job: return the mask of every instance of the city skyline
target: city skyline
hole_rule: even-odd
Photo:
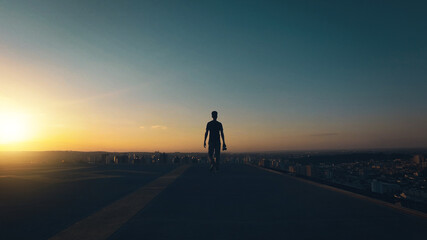
[[[427,86],[427,43],[425,3],[352,1],[348,2],[286,1],[280,3],[246,2],[191,2],[187,3],[147,1],[114,2],[106,1],[102,5],[91,2],[60,3],[55,1],[20,3],[16,1],[1,1],[0,6],[0,128],[0,151],[30,151],[69,150],[78,151],[203,152],[203,135],[212,110],[218,111],[229,150],[233,152],[303,150],[398,148],[427,148],[427,105],[425,101]]]

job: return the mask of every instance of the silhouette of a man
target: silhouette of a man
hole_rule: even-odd
[[[206,139],[208,135],[208,131],[209,133],[209,141],[208,154],[211,165],[210,170],[219,170],[220,154],[220,148],[221,144],[220,139],[220,132],[221,134],[223,145],[223,150],[227,150],[224,138],[223,127],[221,123],[217,121],[218,114],[215,110],[211,113],[213,120],[207,123],[205,135],[204,140],[204,146],[206,149]],[[215,155],[215,159],[213,158]]]

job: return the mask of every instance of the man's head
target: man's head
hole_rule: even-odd
[[[218,116],[218,115],[217,111],[212,111],[212,113],[211,114],[213,119],[216,120]]]

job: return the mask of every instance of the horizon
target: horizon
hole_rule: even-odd
[[[101,5],[93,2],[63,3],[52,1],[23,3],[3,0],[0,4],[0,53],[0,152],[23,151],[51,151],[160,152],[207,152],[203,147],[203,135],[212,110],[218,111],[218,119],[224,126],[225,139],[230,153],[288,151],[335,151],[379,149],[427,149],[427,105],[425,101],[427,90],[427,31],[426,3],[350,1],[346,3],[309,1],[257,2],[230,2],[226,1],[181,3],[149,1],[105,2]]]
[[[262,151],[264,150],[256,151],[241,151],[243,152],[229,151],[222,153],[225,154],[245,154],[268,153],[299,153],[316,152],[321,153],[325,152],[332,153],[343,153],[350,152],[354,153],[361,152],[359,153],[372,152],[398,152],[413,151],[417,154],[424,151],[427,151],[427,147],[414,147],[412,148],[374,148],[352,149],[313,149],[291,150],[280,150]],[[164,151],[160,150],[150,151],[99,151],[95,150],[91,151],[69,150],[23,150],[19,151],[9,150],[3,150],[5,151],[0,151],[0,153],[4,153],[37,152],[68,152],[91,153],[153,153],[157,152],[171,154],[175,153],[190,154],[204,154],[207,152],[203,151],[184,152],[182,151]]]

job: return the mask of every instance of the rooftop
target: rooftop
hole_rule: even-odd
[[[1,197],[2,208],[1,221],[4,226],[0,238],[5,239],[22,238],[45,239],[120,239],[259,239],[285,237],[292,239],[412,239],[424,237],[427,233],[427,218],[422,214],[391,206],[382,202],[324,186],[294,177],[243,164],[224,164],[218,174],[211,174],[206,165],[186,165],[175,168],[168,166],[146,166],[139,169],[122,169],[107,167],[95,167],[70,170],[63,171],[62,178],[70,174],[69,180],[34,186],[31,199],[25,197],[25,191]],[[2,181],[2,186],[10,186],[10,181],[15,181],[15,189],[21,187],[33,175],[26,178],[9,178],[9,182]],[[95,176],[99,177],[85,180],[78,180],[77,173],[82,177]],[[49,173],[50,178],[57,176],[54,171]]]

